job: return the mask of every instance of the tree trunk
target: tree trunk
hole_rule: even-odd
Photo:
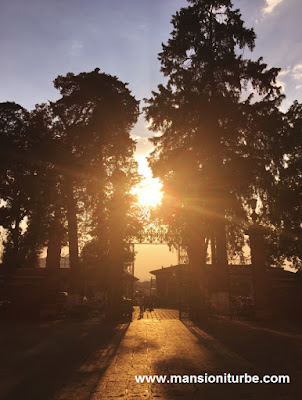
[[[219,222],[217,220],[216,227],[216,250],[217,264],[221,267],[219,268],[224,268],[226,267],[228,263],[227,258],[227,248],[226,241],[225,220],[224,215]],[[224,211],[219,211],[222,212]]]
[[[61,213],[59,210],[55,210],[55,215],[50,228],[48,246],[47,252],[46,267],[52,271],[58,271],[60,267],[62,240],[63,233],[62,230]]]
[[[119,319],[122,314],[123,276],[125,256],[124,252],[125,218],[126,213],[125,196],[125,181],[122,174],[122,176],[117,175],[114,182],[114,194],[111,202],[110,219],[109,246],[109,267],[110,265],[109,276],[108,301],[107,308],[107,316],[111,319]]]
[[[212,234],[211,237],[211,262],[212,266],[217,264],[216,246],[216,239],[215,234]]]
[[[12,234],[13,248],[17,259],[18,259],[19,251],[19,246],[20,230],[21,214],[19,200],[19,195],[16,202],[15,219],[15,225],[13,229],[12,230]]]
[[[196,216],[196,205],[190,213],[189,217],[188,232],[189,236],[188,255],[189,259],[190,283],[190,317],[194,320],[200,320],[206,318],[207,312],[205,308],[205,302],[206,284],[204,266],[206,262],[205,245],[205,239],[200,231],[199,220],[198,213]]]
[[[69,258],[71,279],[72,289],[73,294],[80,294],[80,279],[78,245],[78,233],[77,222],[76,201],[74,197],[74,190],[73,181],[70,176],[65,176],[65,186],[67,206],[68,235],[69,247]]]

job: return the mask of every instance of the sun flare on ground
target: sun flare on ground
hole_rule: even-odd
[[[161,191],[162,185],[157,178],[152,178],[152,173],[148,165],[147,159],[144,157],[138,157],[137,159],[138,165],[138,169],[139,173],[143,176],[143,180],[133,189],[133,194],[137,196],[138,201],[141,206],[146,207],[155,207],[161,204],[162,196],[163,195]]]

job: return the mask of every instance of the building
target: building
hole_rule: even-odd
[[[158,306],[167,307],[177,307],[181,301],[182,303],[186,297],[186,295],[188,284],[188,264],[181,264],[179,265],[173,266],[150,271],[151,274],[155,276],[156,280],[156,290],[155,301]]]
[[[274,318],[291,318],[293,319],[302,317],[302,272],[295,273],[279,268],[275,268],[271,267],[266,269],[269,287],[268,290],[270,307]],[[150,271],[150,273],[156,277],[156,301],[159,306],[177,308],[181,306],[189,304],[190,287],[189,278],[189,264],[181,264],[173,266]],[[253,305],[254,301],[254,277],[252,265],[229,265],[228,270],[228,297],[232,307],[242,311],[247,304]],[[219,291],[219,282],[217,281],[215,271],[210,263],[201,267],[204,268],[203,275],[205,282],[200,282],[199,285],[206,295],[207,299],[213,310],[219,312],[226,309],[224,305],[226,301],[224,294]]]
[[[13,274],[7,277],[3,266],[4,265],[0,264],[0,306],[4,303],[9,304],[9,312],[14,315],[23,316],[27,315],[38,316],[41,310],[46,304],[50,304],[57,301],[58,295],[63,292],[71,294],[71,278],[70,269],[63,266],[56,270],[52,270],[47,268],[17,268]],[[95,299],[105,299],[106,297],[108,283],[105,276],[95,267],[83,272],[81,280],[82,284],[82,296]],[[134,282],[139,280],[127,271],[124,271],[122,278],[122,285],[123,297],[127,299],[132,299]],[[68,295],[67,300],[72,305],[72,296]]]

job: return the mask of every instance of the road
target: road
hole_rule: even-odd
[[[15,329],[11,326],[4,327],[0,334],[0,339],[6,343],[6,348],[1,350],[0,400],[24,400],[55,400],[166,399],[233,399],[243,400],[261,399],[294,400],[300,398],[302,377],[302,336],[300,331],[272,327],[224,319],[213,319],[201,329],[188,322],[180,322],[176,311],[156,309],[152,312],[146,312],[141,320],[136,309],[132,324],[121,324],[114,329],[96,320],[82,321],[63,321],[44,324],[16,323]],[[290,375],[291,383],[287,385],[275,384],[179,384],[137,383],[134,377],[138,375],[199,375],[206,374],[277,374],[281,373]]]

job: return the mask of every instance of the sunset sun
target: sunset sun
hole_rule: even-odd
[[[138,201],[141,206],[146,207],[155,207],[161,204],[162,196],[163,195],[161,191],[162,185],[158,178],[153,178],[152,173],[148,165],[147,159],[144,157],[137,157],[138,164],[138,168],[139,172],[143,177],[142,182],[136,186],[133,190],[133,194],[137,196]]]
[[[138,186],[134,192],[137,196],[139,203],[143,206],[148,206],[155,207],[161,203],[162,195],[161,189],[162,185],[158,180],[159,179],[151,179],[153,180],[145,179],[142,184],[138,185]]]

